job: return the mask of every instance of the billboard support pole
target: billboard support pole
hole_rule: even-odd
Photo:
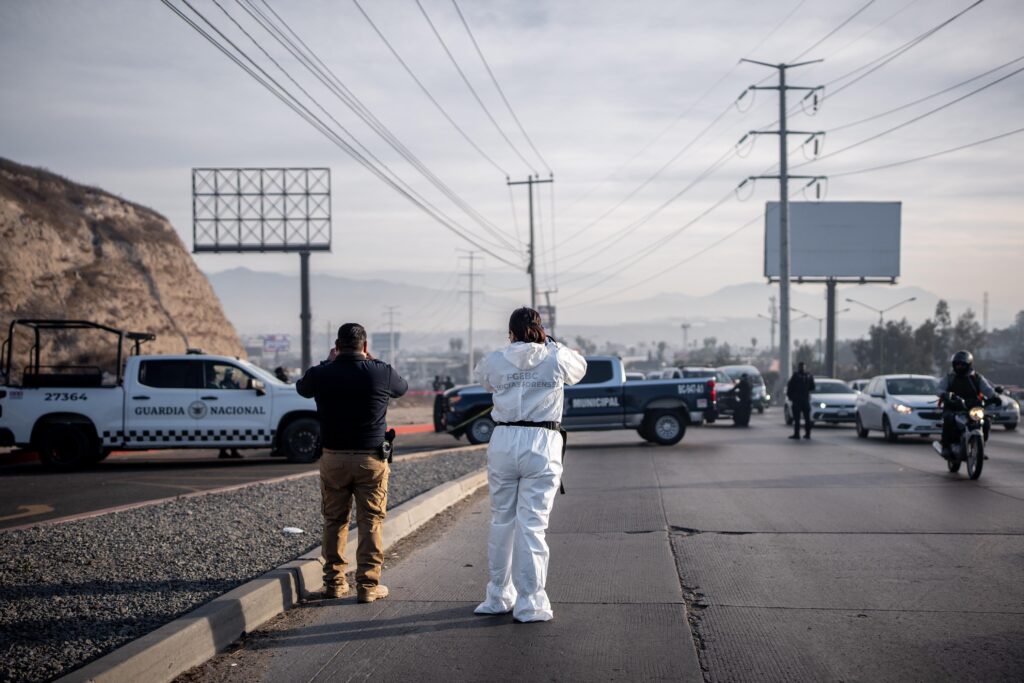
[[[311,322],[309,272],[310,251],[300,251],[301,307],[300,317],[301,323],[301,360],[303,373],[311,366]]]
[[[779,129],[775,131],[751,131],[748,135],[773,134],[779,135],[779,174],[773,177],[780,181],[780,268],[779,273],[780,297],[779,353],[780,365],[780,389],[788,381],[791,369],[790,308],[789,192],[788,187],[789,179],[787,138],[790,132],[787,126],[787,117],[786,94],[788,90],[804,90],[813,91],[820,88],[791,86],[786,85],[786,69],[817,63],[824,60],[814,60],[790,64],[781,63],[773,64],[743,58],[741,61],[757,64],[778,70],[778,86],[750,86],[748,90],[777,90],[779,94]],[[820,135],[821,131],[808,134],[813,136]]]
[[[824,370],[827,376],[832,377],[836,377],[836,301],[837,281],[833,278],[829,278],[826,283],[826,335],[825,358],[825,366]]]

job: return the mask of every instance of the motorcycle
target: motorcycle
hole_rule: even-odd
[[[962,463],[966,463],[968,477],[973,481],[980,477],[983,468],[985,441],[985,425],[986,419],[984,406],[976,406],[969,408],[961,397],[951,394],[944,398],[945,407],[952,412],[960,432],[960,439],[950,445],[950,455],[946,459],[949,473],[959,472]],[[933,442],[933,448],[943,456],[941,443]]]

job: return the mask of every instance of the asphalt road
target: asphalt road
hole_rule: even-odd
[[[216,449],[192,449],[113,454],[89,470],[55,473],[46,471],[39,463],[0,466],[0,529],[118,506],[294,474],[317,468],[316,464],[290,464],[282,458],[270,457],[268,449],[242,450],[243,459],[218,459]],[[445,434],[422,433],[399,436],[397,454],[467,445],[465,439],[458,441]]]
[[[862,441],[848,428],[820,428],[810,441],[790,442],[777,414],[769,413],[744,430],[724,425],[691,430],[680,445],[665,449],[642,444],[629,432],[573,434],[566,460],[566,495],[557,498],[551,522],[552,565],[548,585],[557,617],[549,624],[520,626],[507,617],[479,618],[470,614],[485,585],[486,503],[471,504],[428,544],[392,559],[384,578],[394,593],[384,604],[356,605],[353,599],[308,604],[209,664],[193,680],[322,680],[339,678],[508,680],[526,677],[550,680],[979,680],[1024,680],[1024,434],[994,431],[981,480],[950,474],[927,440],[914,438],[891,445],[876,437]],[[700,666],[691,655],[696,643]]]

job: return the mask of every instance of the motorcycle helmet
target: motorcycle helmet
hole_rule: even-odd
[[[959,350],[951,357],[951,362],[954,373],[958,375],[967,375],[971,372],[973,365],[973,355],[968,350]]]

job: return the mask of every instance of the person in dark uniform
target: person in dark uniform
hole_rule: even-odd
[[[454,388],[455,384],[451,376],[446,376],[443,385],[443,389],[447,390],[448,389]]]
[[[748,426],[750,417],[752,413],[752,384],[747,373],[743,373],[737,383],[736,388],[737,398],[736,419],[735,423],[741,426]]]
[[[390,399],[406,394],[409,385],[391,366],[369,355],[365,328],[355,323],[346,323],[339,328],[336,343],[327,360],[309,369],[296,384],[298,394],[316,401],[323,451],[320,467],[323,517],[324,597],[335,598],[347,593],[345,550],[353,497],[355,501],[358,538],[356,579],[358,602],[367,603],[387,597],[389,589],[380,583],[383,560],[382,526],[386,514],[389,466],[385,452],[386,413]]]
[[[290,381],[287,372],[283,366],[279,366],[274,369],[274,374],[276,378],[280,381],[284,383],[290,383]]]
[[[787,397],[791,403],[791,411],[793,418],[794,432],[790,439],[800,439],[801,416],[803,416],[805,428],[804,439],[810,439],[812,424],[810,414],[810,395],[816,388],[813,376],[805,370],[805,362],[799,362],[797,369],[788,382],[787,387]]]

